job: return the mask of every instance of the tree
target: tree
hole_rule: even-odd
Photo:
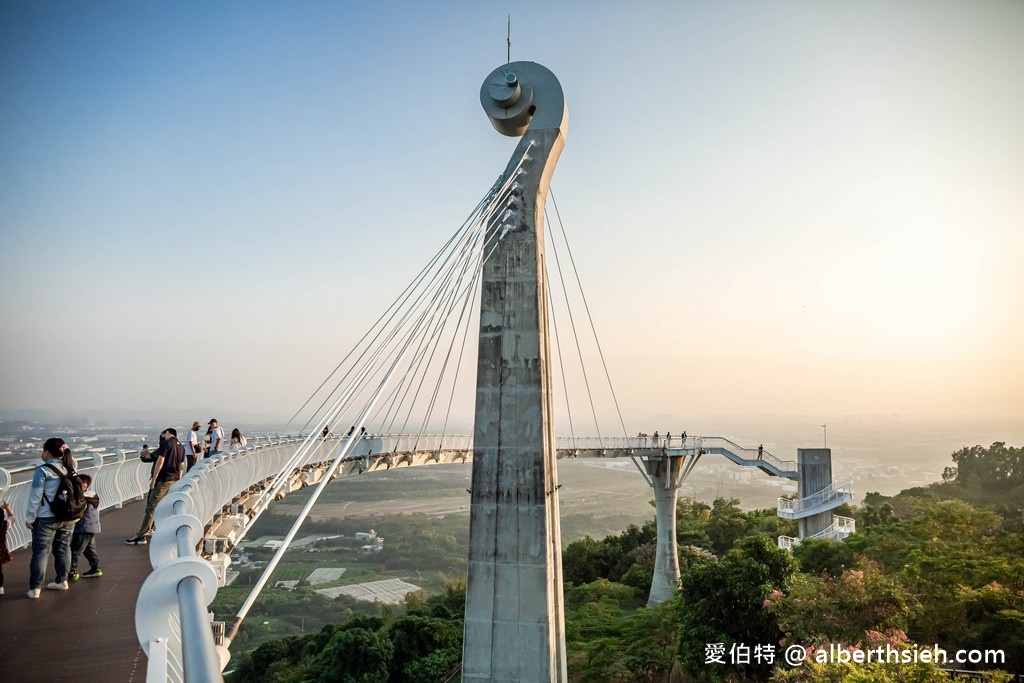
[[[623,630],[624,665],[631,674],[631,680],[650,681],[668,680],[677,665],[676,654],[678,650],[679,612],[678,606],[669,601],[652,607],[637,610],[628,620]]]
[[[997,647],[1005,651],[1006,665],[1001,667],[1020,675],[1024,672],[1024,590],[1010,587],[994,581],[978,588],[961,588],[957,591],[954,619],[961,626],[959,645],[964,648],[987,649]]]
[[[854,554],[849,545],[843,542],[829,539],[818,539],[810,538],[803,540],[800,544],[793,548],[793,555],[799,564],[801,571],[814,575],[826,573],[834,577],[841,576],[846,569],[854,566]]]
[[[739,507],[740,500],[734,499],[716,498],[713,502],[706,528],[708,537],[711,542],[711,547],[717,554],[721,554],[732,548],[735,542],[746,534],[748,525],[747,516]]]
[[[609,569],[606,559],[606,551],[605,546],[602,542],[587,536],[571,543],[564,549],[562,558],[563,580],[567,583],[577,585],[588,584],[600,578],[607,576]]]
[[[387,637],[376,632],[362,628],[353,628],[336,632],[326,646],[319,659],[320,683],[386,683],[389,677],[388,667],[395,649]]]
[[[713,643],[749,645],[778,643],[780,635],[778,620],[765,606],[765,601],[773,590],[781,591],[788,587],[795,570],[795,562],[789,552],[777,548],[775,541],[763,535],[742,539],[721,558],[691,564],[683,573],[680,594],[675,602],[679,611],[679,659],[683,669],[695,677],[719,679],[728,672],[721,667],[707,665],[705,661],[705,646]],[[763,666],[737,665],[744,675],[761,679],[767,675]]]
[[[407,681],[417,677],[409,675],[412,670],[419,675],[428,675],[438,667],[445,671],[460,658],[462,646],[462,621],[447,620],[442,618],[411,614],[396,620],[386,631],[393,647],[393,655],[389,663],[390,681]],[[430,664],[419,664],[419,660],[432,656]]]
[[[815,576],[800,574],[795,577],[789,590],[785,594],[775,590],[766,600],[767,609],[777,616],[779,625],[784,630],[786,642],[807,645],[825,645],[831,643],[848,645],[868,643],[869,633],[889,634],[904,639],[913,611],[913,601],[898,580],[883,573],[876,563],[865,562],[861,569],[846,569],[838,578],[827,575]]]

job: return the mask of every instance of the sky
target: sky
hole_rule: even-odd
[[[1024,3],[1016,2],[781,2],[444,2],[176,2],[0,2],[0,410],[168,412],[221,416],[290,416],[468,214],[505,166],[516,141],[494,133],[479,104],[479,84],[506,59],[506,17],[511,12],[511,59],[537,61],[557,74],[571,115],[567,143],[551,183],[628,428],[700,414],[799,414],[817,429],[824,414],[887,414],[1023,421],[1024,388]]]

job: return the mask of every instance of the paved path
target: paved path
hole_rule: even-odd
[[[96,538],[104,576],[94,579],[82,579],[71,583],[67,592],[44,590],[38,600],[27,599],[30,552],[26,548],[15,552],[13,561],[3,566],[5,595],[0,596],[0,681],[97,683],[145,681],[147,659],[139,646],[135,630],[135,603],[142,584],[151,569],[148,557],[148,546],[126,546],[123,541],[137,532],[145,508],[139,503],[132,503],[119,510],[111,509],[101,515],[102,533]],[[51,555],[46,576],[47,583],[55,578]],[[79,571],[88,570],[88,562],[81,558]]]

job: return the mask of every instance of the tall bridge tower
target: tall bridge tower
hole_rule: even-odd
[[[512,62],[493,71],[481,86],[481,102],[494,127],[505,136],[522,136],[502,179],[518,174],[509,207],[489,223],[487,238],[499,240],[483,267],[471,501],[469,563],[463,661],[463,681],[566,681],[566,664],[557,473],[554,428],[543,229],[544,208],[551,176],[563,148],[569,116],[559,81],[547,68],[532,62]]]

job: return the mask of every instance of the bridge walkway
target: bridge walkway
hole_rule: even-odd
[[[141,682],[146,680],[146,656],[140,647],[135,627],[136,598],[151,569],[147,546],[127,546],[123,541],[137,532],[144,510],[142,502],[104,511],[101,516],[102,533],[96,538],[104,576],[94,579],[79,579],[65,592],[43,589],[40,599],[30,600],[25,595],[28,589],[30,549],[23,548],[14,552],[12,561],[3,567],[5,593],[0,599],[0,681],[99,683]],[[47,582],[53,579],[53,561],[51,555],[46,576]]]
[[[104,577],[78,580],[67,592],[43,590],[39,600],[26,599],[30,554],[27,547],[14,551],[14,560],[4,567],[6,595],[0,596],[0,623],[4,628],[0,643],[0,681],[74,681],[78,683],[117,681],[146,681],[147,657],[140,648],[135,623],[135,607],[142,585],[152,570],[147,546],[127,546],[122,541],[136,533],[144,508],[136,501],[102,511],[103,532],[97,537]],[[642,459],[689,456],[695,461],[702,455],[723,455],[736,464],[756,467],[771,475],[789,477],[792,463],[778,460],[766,453],[761,461],[752,449],[744,449],[724,439],[704,437],[701,441],[651,443],[642,440],[576,439],[559,444],[558,458],[601,458],[638,457]],[[399,451],[400,444],[367,439],[365,452],[347,461],[339,474],[351,474],[420,464],[472,461],[471,441],[443,451]],[[51,557],[46,578],[54,578]],[[40,656],[41,650],[54,656]]]

